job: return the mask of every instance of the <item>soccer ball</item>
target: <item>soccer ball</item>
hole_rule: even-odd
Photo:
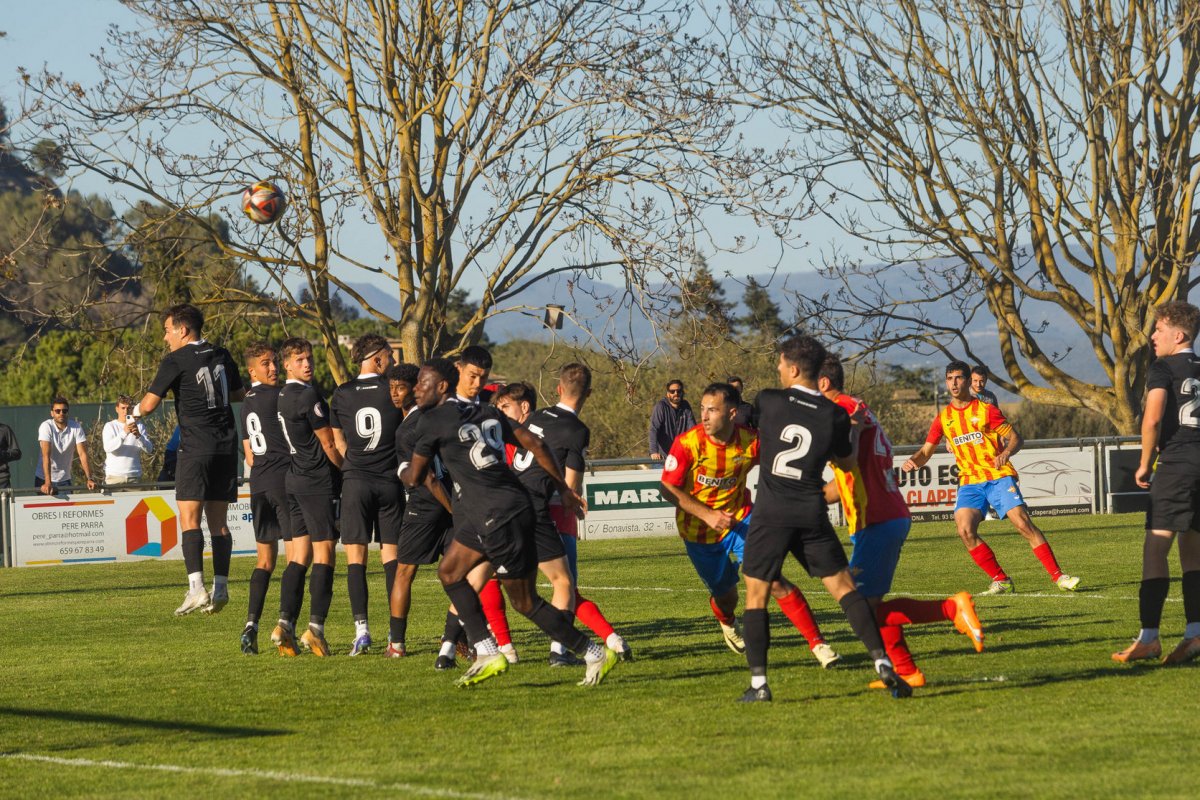
[[[286,197],[277,186],[270,182],[260,181],[245,189],[242,196],[242,210],[251,221],[264,225],[274,223],[282,214],[286,205]]]

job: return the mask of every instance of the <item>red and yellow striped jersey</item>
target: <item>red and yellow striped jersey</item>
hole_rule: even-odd
[[[746,477],[751,468],[758,463],[759,447],[756,431],[743,426],[736,426],[730,442],[724,443],[711,439],[700,424],[677,436],[663,465],[662,481],[684,490],[708,507],[733,514],[735,522],[744,519],[751,511],[751,496],[746,484]],[[677,526],[680,536],[686,540],[701,543],[720,542],[728,532],[714,530],[701,520],[677,508]]]
[[[1010,462],[998,470],[994,465],[994,458],[1002,449],[999,438],[1011,436],[1013,429],[999,408],[976,399],[963,408],[955,408],[952,403],[943,408],[931,426],[926,442],[935,445],[945,436],[955,457],[959,472],[959,485],[967,485],[986,482],[1008,476],[1017,477],[1017,472]]]
[[[839,496],[850,534],[854,534],[865,527],[890,520],[907,518],[911,516],[906,502],[898,487],[893,470],[892,446],[877,418],[862,400],[846,394],[840,394],[834,401],[852,415],[862,408],[866,416],[861,425],[856,464],[847,472],[832,464]]]

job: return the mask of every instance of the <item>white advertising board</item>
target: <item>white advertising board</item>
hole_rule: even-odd
[[[164,492],[148,491],[115,492],[111,494],[87,493],[52,496],[39,495],[14,497],[11,502],[10,539],[13,566],[36,566],[159,559],[182,559],[179,524],[173,489]],[[237,502],[230,505],[227,518],[233,538],[233,554],[255,553],[249,495],[241,493]],[[206,537],[206,552],[210,548]]]

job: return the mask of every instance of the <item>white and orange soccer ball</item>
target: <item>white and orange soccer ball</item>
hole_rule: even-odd
[[[271,224],[277,221],[282,214],[286,206],[286,198],[282,191],[273,183],[265,181],[260,181],[245,189],[242,196],[242,210],[251,221],[261,225]]]

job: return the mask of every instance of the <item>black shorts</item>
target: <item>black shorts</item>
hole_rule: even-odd
[[[343,544],[367,545],[372,541],[379,541],[385,544],[397,544],[406,501],[399,481],[377,481],[351,479],[343,481],[340,514],[341,540]]]
[[[292,537],[291,531],[290,508],[286,491],[282,487],[252,493],[250,500],[254,535],[256,542],[262,544],[269,544],[281,540],[290,541]]]
[[[175,493],[177,501],[212,501],[235,502],[237,498],[238,465],[236,454],[205,454],[189,455],[180,450],[177,461],[175,484]]]
[[[339,537],[337,525],[337,497],[329,494],[304,494],[298,495],[289,493],[288,497],[293,538],[305,536],[309,536],[312,542],[336,541]]]
[[[555,523],[550,514],[548,507],[541,507],[535,513],[534,538],[537,561],[541,563],[555,560],[566,555],[561,536]]]
[[[405,513],[404,522],[400,529],[397,556],[398,563],[409,565],[432,564],[439,560],[453,538],[452,518],[444,511],[432,520],[428,515],[414,511]]]
[[[789,552],[799,561],[809,575],[816,578],[829,577],[848,567],[848,561],[843,547],[827,516],[823,515],[808,526],[776,526],[758,523],[752,516],[745,543],[742,569],[745,576],[766,581],[781,579],[783,562]]]
[[[1194,465],[1184,463],[1160,463],[1154,474],[1150,490],[1150,501],[1147,511],[1146,529],[1179,532],[1200,529],[1200,470]]]
[[[499,579],[526,578],[537,570],[536,549],[532,537],[535,521],[532,509],[525,508],[514,518],[485,532],[477,532],[469,526],[459,528],[455,533],[455,539],[467,546],[484,554],[495,570]]]

